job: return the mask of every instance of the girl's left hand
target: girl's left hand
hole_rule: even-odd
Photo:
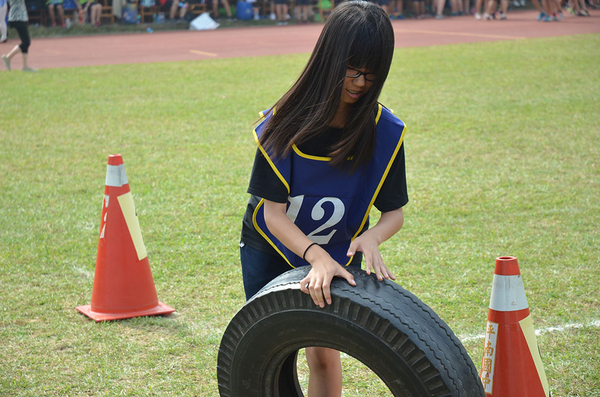
[[[371,235],[368,230],[352,242],[349,248],[347,255],[349,257],[353,256],[356,252],[362,252],[365,260],[367,274],[371,274],[371,268],[375,273],[378,279],[378,280],[389,279],[396,280],[396,278],[387,267],[384,262],[379,250],[377,240],[373,237]]]

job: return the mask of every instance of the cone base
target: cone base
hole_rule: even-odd
[[[176,311],[175,309],[159,301],[157,306],[149,309],[138,311],[122,313],[107,313],[95,312],[91,310],[91,305],[77,306],[76,310],[97,322],[119,320],[137,317],[161,315],[168,315]]]

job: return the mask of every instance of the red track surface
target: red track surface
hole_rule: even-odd
[[[211,31],[177,31],[154,33],[33,39],[30,53],[30,64],[39,69],[97,65],[179,61],[218,58],[243,57],[311,52],[323,25],[319,24],[219,29]],[[506,40],[511,40],[580,34],[600,33],[600,11],[591,10],[591,17],[576,17],[567,13],[562,22],[536,22],[537,11],[514,11],[509,13],[506,21],[479,21],[471,16],[448,18],[441,20],[432,19],[393,21],[396,38],[396,47],[409,47]],[[11,39],[8,44],[0,45],[3,54],[20,41]],[[13,69],[21,69],[21,56],[13,58]]]

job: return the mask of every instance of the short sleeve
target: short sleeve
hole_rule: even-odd
[[[287,189],[274,171],[269,163],[260,150],[257,149],[251,174],[249,185],[247,192],[253,195],[278,203],[286,203],[288,200],[288,194]]]
[[[395,210],[404,206],[408,203],[408,198],[405,167],[405,162],[404,143],[403,143],[393,163],[374,203],[375,207],[382,212],[387,212]]]

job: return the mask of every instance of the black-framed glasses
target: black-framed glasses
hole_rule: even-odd
[[[349,67],[347,67],[345,77],[350,78],[358,78],[362,75],[364,76],[366,81],[373,82],[374,82],[377,76],[376,74],[372,73],[365,73],[353,68]]]

